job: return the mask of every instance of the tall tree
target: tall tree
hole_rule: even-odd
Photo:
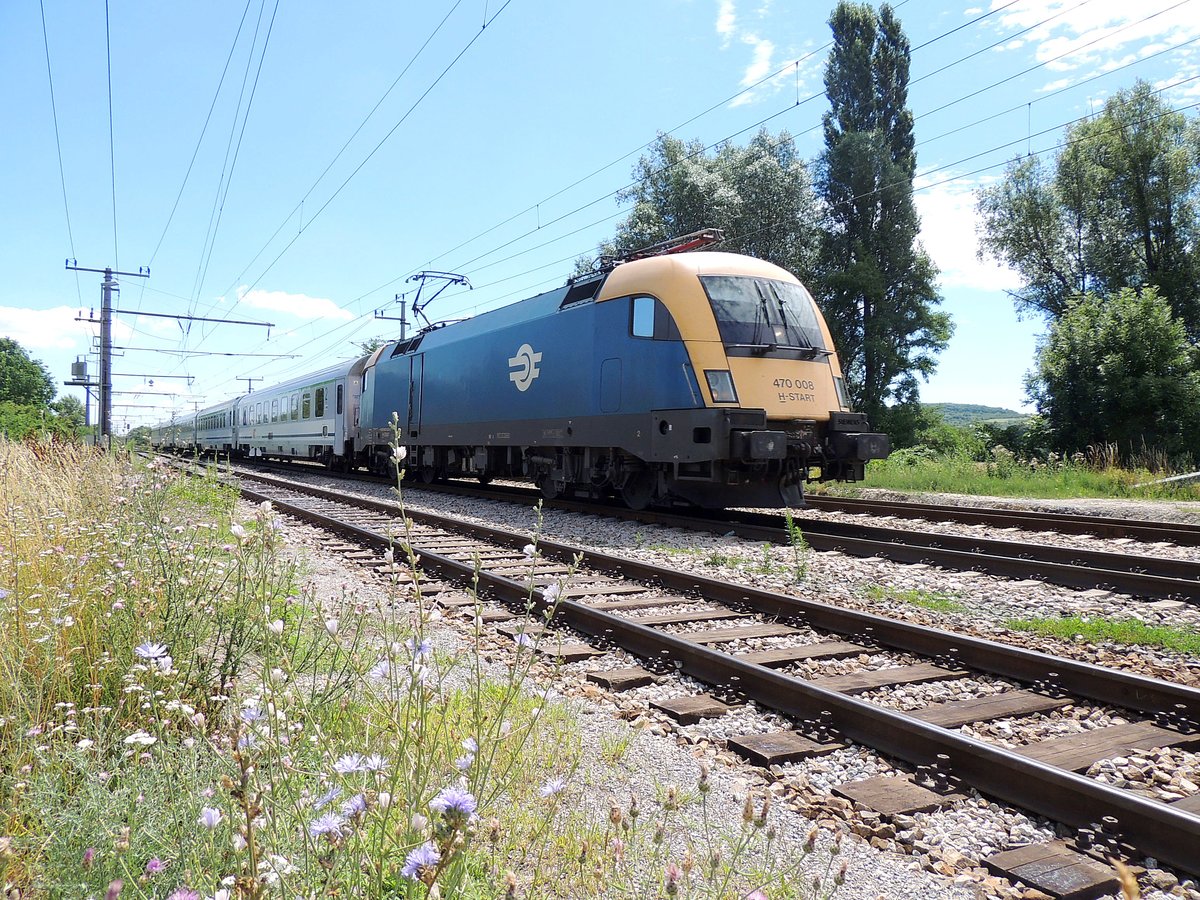
[[[826,66],[825,85],[832,109],[824,117],[825,147],[817,165],[817,187],[825,209],[825,228],[819,251],[817,292],[841,356],[853,400],[878,428],[910,422],[919,394],[918,377],[927,378],[936,368],[936,354],[945,347],[954,329],[949,315],[936,309],[942,300],[935,286],[936,268],[919,243],[920,222],[911,196],[916,164],[911,113],[907,106],[909,43],[891,7],[885,3],[877,14],[868,4],[840,2],[830,17],[834,45]]]
[[[31,358],[18,342],[10,338],[0,338],[0,401],[45,408],[56,395],[55,384],[49,372],[41,362]]]
[[[747,254],[775,263],[806,279],[813,270],[817,239],[817,208],[808,167],[798,154],[793,139],[785,130],[775,137],[763,129],[744,148],[726,142],[709,154],[699,141],[685,141],[663,134],[634,167],[634,184],[617,197],[620,202],[634,202],[630,214],[619,225],[613,241],[600,247],[602,253],[612,255],[630,251],[703,228],[722,228],[727,238],[722,249]],[[580,262],[578,268],[588,269],[592,262]]]
[[[977,202],[981,220],[981,250],[1018,270],[1025,284],[1013,297],[1018,310],[1057,318],[1064,315],[1072,298],[1087,291],[1116,296],[1122,288],[1156,284],[1194,339],[1200,335],[1200,120],[1175,112],[1145,83],[1139,81],[1130,89],[1113,94],[1099,116],[1068,128],[1064,148],[1050,165],[1034,157],[1013,161],[1001,182],[980,192]]]
[[[1060,450],[1075,451],[1094,444],[1115,443],[1125,452],[1150,448],[1175,453],[1200,451],[1200,351],[1188,341],[1182,321],[1172,316],[1171,306],[1150,286],[1139,293],[1127,287],[1108,297],[1091,292],[1070,300],[1039,349],[1036,370],[1027,377],[1027,387]]]

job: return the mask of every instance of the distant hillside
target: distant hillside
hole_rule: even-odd
[[[996,424],[1009,425],[1025,421],[1030,416],[1010,409],[973,404],[945,403],[922,404],[925,408],[939,412],[947,424],[959,426],[985,422]]]

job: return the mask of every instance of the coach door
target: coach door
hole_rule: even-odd
[[[408,418],[404,438],[410,442],[419,437],[421,421],[423,382],[423,353],[410,356],[410,371],[408,409]]]

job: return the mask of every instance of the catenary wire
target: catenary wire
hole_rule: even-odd
[[[266,54],[268,50],[280,0],[276,0],[263,45],[250,94],[242,121],[225,185],[217,217],[217,221],[209,247],[208,256],[204,264],[204,271],[201,277],[197,294],[201,293],[216,242],[218,232],[239,156],[246,129],[257,90]]]
[[[1152,15],[1157,15],[1162,13],[1163,12],[1169,11],[1169,9],[1172,9],[1177,7],[1183,5],[1182,3],[1178,4],[1175,4],[1175,6],[1171,7],[1167,10],[1160,10],[1159,13],[1154,14]],[[351,301],[352,303],[357,301],[363,299],[371,293],[374,292],[372,291],[367,294],[358,296],[354,301]],[[1107,34],[1102,37],[1110,37],[1118,31],[1122,30],[1124,29],[1117,29],[1117,30],[1110,32]],[[1092,79],[1088,79],[1084,81],[1082,81],[1070,87],[1076,87],[1079,85],[1077,84],[1087,83],[1085,82]],[[1131,23],[1131,25],[1125,27],[1133,27],[1133,25],[1136,25],[1141,23],[1139,22],[1135,23]],[[1031,67],[1031,69],[1025,71],[1029,71],[1033,69],[1038,67],[1036,65],[1035,67]],[[1083,49],[1083,47],[1077,47],[1076,50]],[[1046,61],[1041,64],[1044,65],[1050,61]],[[621,215],[620,211],[615,215]],[[493,300],[488,302],[495,302],[495,298]],[[988,168],[995,168],[995,166],[992,166]],[[1151,18],[1154,16],[1150,16],[1146,18]],[[1145,19],[1139,21],[1145,22]],[[605,217],[608,218],[612,218],[612,216],[608,216],[610,217]],[[518,277],[516,276],[510,276],[510,278],[513,277]],[[339,330],[342,327],[344,326],[339,326]],[[1023,141],[1026,138],[1022,138]],[[1106,74],[1111,74],[1109,73],[1103,73]],[[955,176],[958,177],[963,177],[961,176]],[[919,188],[922,189],[927,189],[925,188]],[[503,279],[506,280],[511,280],[509,279]],[[1058,57],[1056,58],[1062,58],[1060,57],[1062,56]],[[1066,88],[1064,90],[1068,89],[1070,88]],[[1185,42],[1183,43],[1187,43],[1189,42]],[[928,173],[924,173],[922,174],[926,174]],[[544,245],[540,245],[538,246],[542,246]],[[1182,43],[1181,45],[1178,46],[1182,46]],[[370,321],[369,318],[368,321]],[[1088,45],[1083,45],[1086,46]],[[1149,58],[1151,57],[1146,57]]]

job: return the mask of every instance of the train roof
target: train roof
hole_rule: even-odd
[[[651,292],[649,285],[659,285],[672,280],[713,274],[754,276],[799,283],[795,275],[776,265],[753,257],[733,253],[698,251],[651,257],[619,264],[609,272],[580,278],[559,287],[497,309],[484,312],[469,319],[424,331],[415,338],[394,343],[381,356],[398,355],[425,347],[439,346],[467,339],[512,325],[553,314],[565,306],[590,301],[603,302],[639,291]]]

